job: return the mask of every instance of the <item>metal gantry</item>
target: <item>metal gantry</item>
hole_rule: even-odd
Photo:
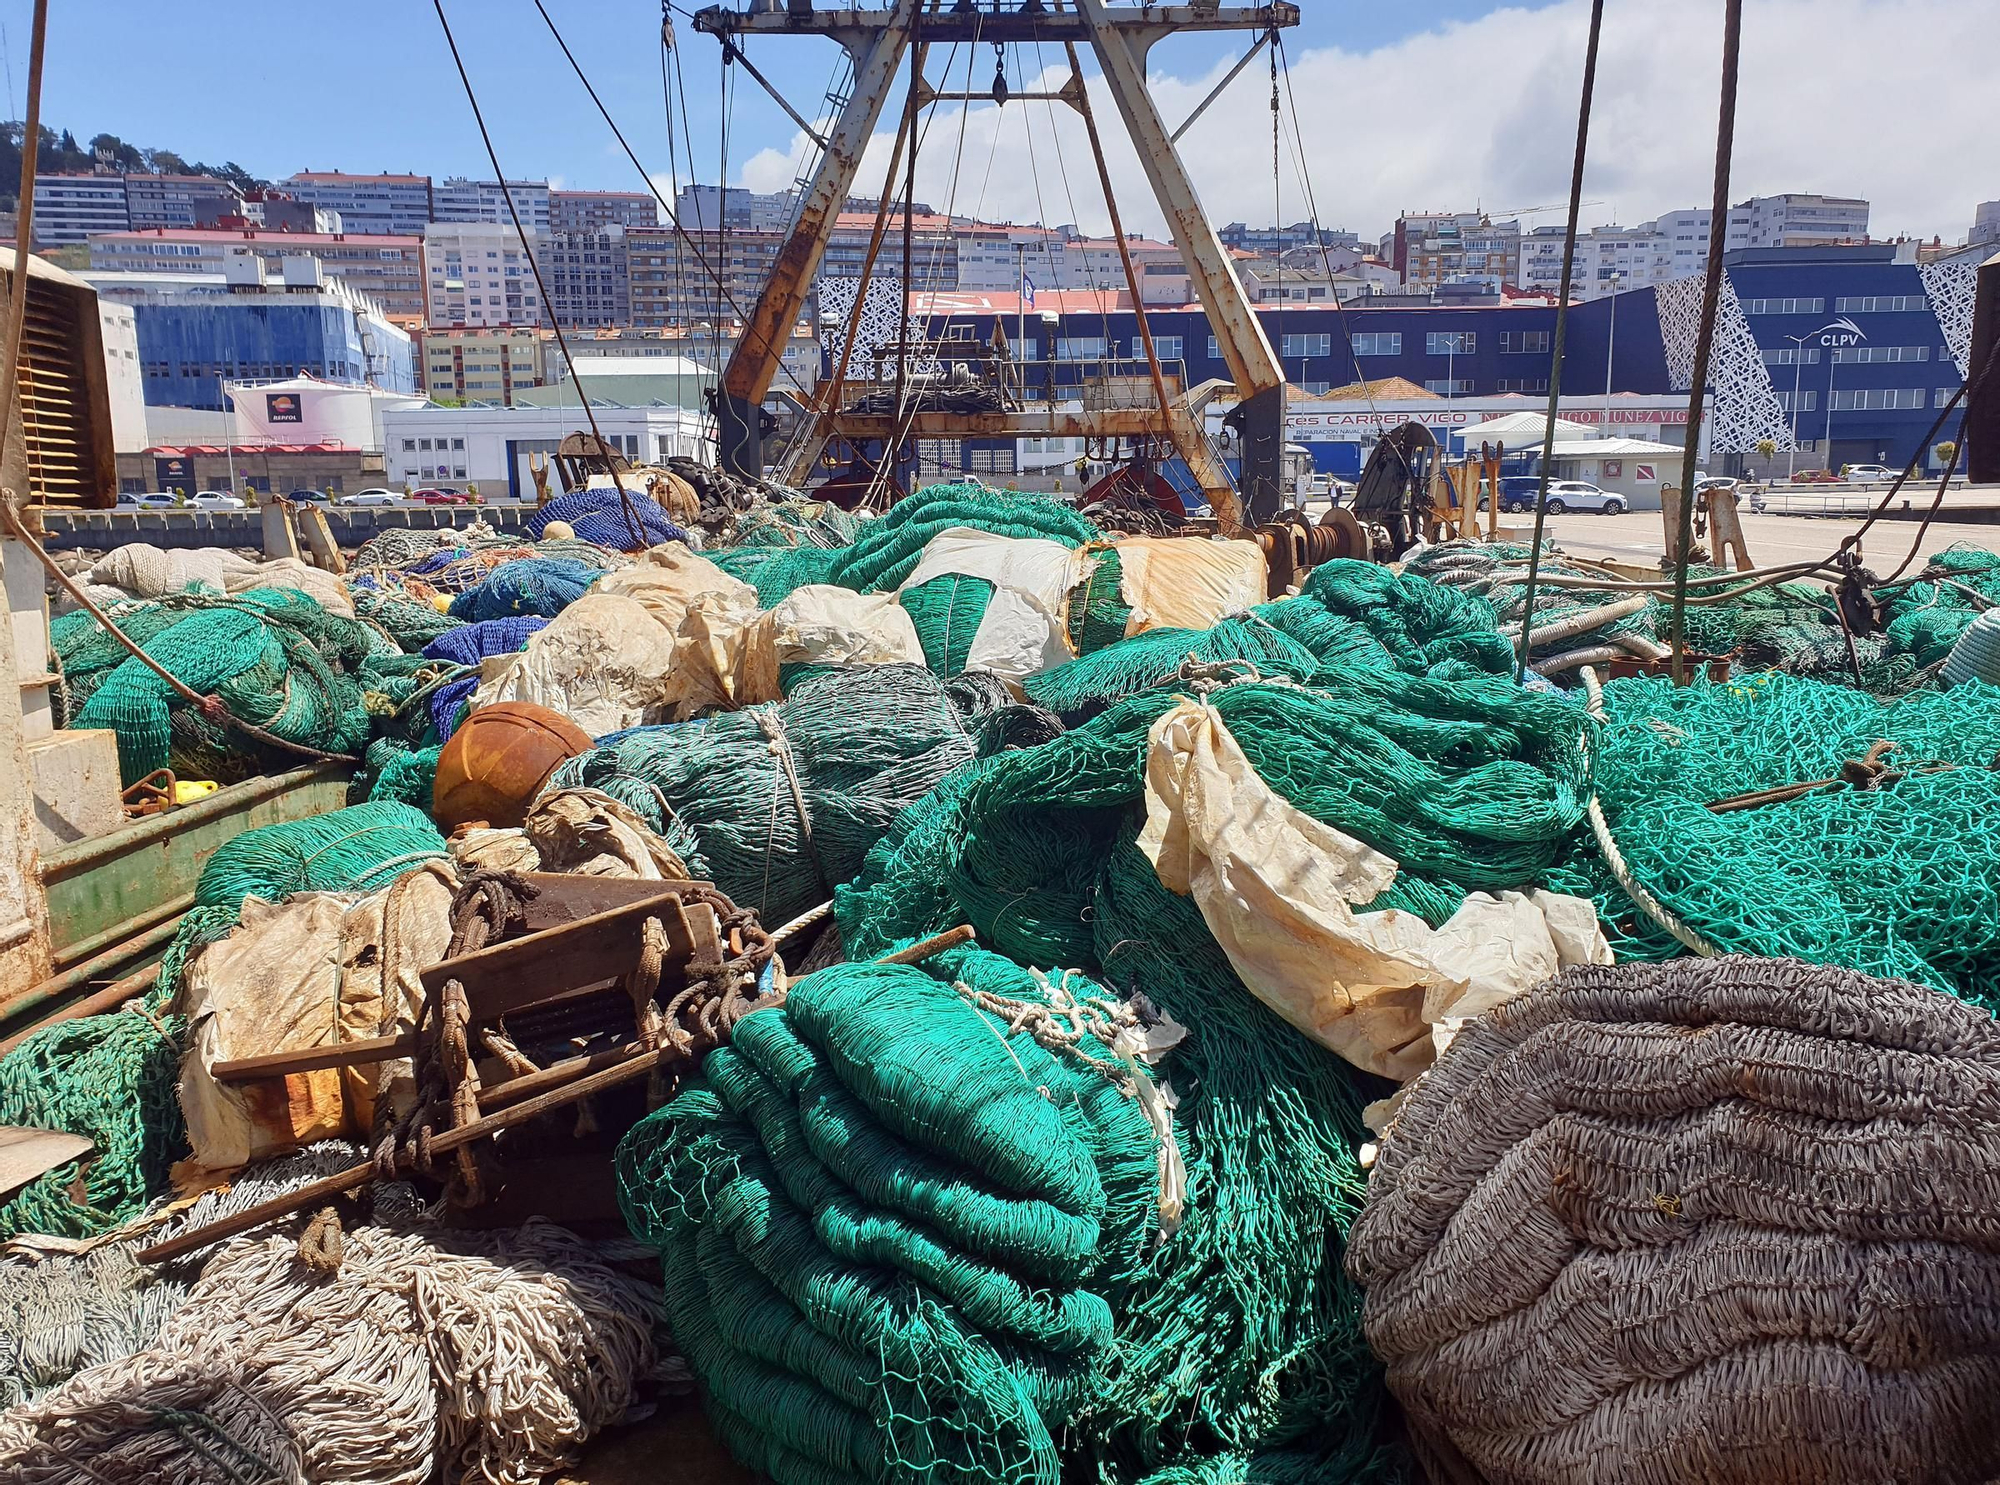
[[[923,410],[903,418],[843,415],[838,408],[816,407],[815,448],[830,435],[855,440],[913,437],[1014,436],[1154,437],[1175,443],[1224,521],[1260,520],[1280,505],[1284,425],[1283,368],[1206,213],[1145,81],[1151,47],[1167,36],[1190,31],[1251,31],[1264,36],[1299,23],[1299,8],[1283,0],[1251,8],[1207,4],[1111,8],[1102,0],[1073,0],[1056,10],[1039,0],[991,10],[967,2],[950,9],[927,9],[921,0],[901,0],[883,9],[817,9],[807,0],[788,0],[785,6],[742,11],[717,6],[698,12],[694,24],[740,54],[740,38],[751,35],[819,35],[839,42],[853,59],[854,87],[830,132],[805,201],[723,373],[718,398],[721,460],[733,474],[760,477],[764,466],[762,407],[830,236],[906,53],[914,43],[1087,43],[1093,50],[1231,373],[1238,406],[1241,505],[1202,435],[1201,406],[1224,388],[1211,382],[1153,409],[989,412],[971,416]],[[964,95],[938,92],[919,78],[915,102],[920,106]],[[1085,110],[1080,76],[1054,96]]]

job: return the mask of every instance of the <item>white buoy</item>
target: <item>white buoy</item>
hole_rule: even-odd
[[[1987,610],[1979,615],[1956,642],[1943,667],[1943,675],[1947,685],[1957,685],[1971,679],[1978,679],[1989,684],[2000,685],[2000,610]]]

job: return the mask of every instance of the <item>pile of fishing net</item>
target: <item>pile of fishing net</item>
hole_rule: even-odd
[[[147,543],[126,543],[100,556],[83,577],[84,590],[101,607],[134,600],[151,600],[191,592],[227,595],[274,587],[303,590],[328,609],[345,614],[352,613],[347,590],[339,578],[294,557],[262,560],[225,548],[164,549]]]
[[[400,593],[357,582],[352,589],[352,599],[357,617],[377,630],[401,651],[417,652],[436,639],[462,625],[464,621],[453,618],[431,603]]]
[[[0,1474],[61,1485],[144,1479],[194,1482],[363,1480],[408,1485],[529,1485],[572,1463],[585,1440],[626,1414],[661,1368],[658,1286],[631,1277],[623,1267],[642,1255],[634,1243],[589,1244],[544,1221],[483,1233],[446,1232],[417,1209],[407,1186],[377,1188],[372,1223],[340,1229],[302,1214],[156,1274],[136,1267],[123,1241],[79,1259],[53,1255],[36,1271],[0,1263],[0,1288],[23,1305],[0,1321],[0,1349],[14,1393],[0,1419]],[[330,1142],[251,1171],[164,1225],[134,1224],[147,1240],[170,1237],[362,1159],[355,1147]]]
[[[1893,650],[1907,655],[1917,667],[1940,665],[1981,610],[2000,605],[2000,553],[1961,542],[1931,557],[1916,579],[1886,592],[1886,635]]]
[[[958,526],[1008,537],[1052,539],[1076,548],[1102,537],[1097,528],[1072,509],[1046,497],[996,490],[977,485],[936,485],[917,492],[880,517],[862,524],[853,542],[845,546],[737,547],[711,554],[718,567],[756,586],[760,604],[769,608],[800,586],[822,582],[866,593],[895,590],[911,575],[931,538]]]
[[[402,803],[367,804],[252,830],[223,843],[202,869],[192,907],[165,954],[154,990],[118,1012],[57,1022],[34,1032],[0,1061],[0,1123],[72,1132],[92,1139],[95,1151],[41,1176],[0,1206],[0,1237],[28,1232],[87,1238],[133,1217],[166,1183],[169,1167],[187,1151],[176,1084],[186,1025],[171,1009],[188,956],[230,932],[248,895],[275,903],[300,891],[370,891],[427,862],[448,859],[443,839],[425,814]]]
[[[1132,1050],[1144,1042],[1136,1016],[1075,975],[1057,985],[985,952],[954,956],[955,985],[913,968],[855,963],[825,970],[794,986],[784,1007],[745,1017],[696,1082],[630,1132],[619,1148],[620,1198],[632,1231],[661,1251],[669,1326],[704,1386],[715,1431],[742,1462],[784,1485],[951,1479],[1056,1482],[1064,1426],[1085,1408],[1114,1335],[1114,1307],[1141,1271],[1179,1199],[1179,1152],[1142,1103],[1165,1110]]]
[[[539,539],[551,522],[565,522],[576,539],[621,552],[636,552],[669,541],[688,542],[688,533],[669,519],[657,500],[643,490],[628,488],[622,493],[616,488],[584,488],[557,496],[530,514],[524,525],[529,534]]]
[[[921,667],[898,665],[827,671],[795,682],[786,700],[667,726],[642,727],[604,737],[597,749],[560,765],[547,788],[586,786],[602,790],[637,812],[697,873],[775,926],[828,899],[833,886],[853,879],[867,851],[904,809],[977,754],[979,737],[942,682]]]
[[[2000,690],[1974,682],[1943,692],[1919,691],[1887,703],[1838,684],[1774,673],[1676,687],[1666,680],[1622,679],[1602,688],[1603,727],[1591,738],[1595,786],[1612,839],[1635,880],[1702,941],[1724,952],[1790,956],[1923,983],[1993,1008],[2000,1003],[2000,843],[1990,823],[2000,816]],[[1621,959],[1668,957],[1682,948],[1617,885],[1600,852],[1586,838],[1548,885],[1595,897]],[[1882,741],[1895,744],[1880,760],[1898,776],[1858,789],[1838,780]],[[1794,797],[1716,813],[1709,805],[1757,791],[1828,779],[1835,782]]]
[[[1387,1133],[1349,1244],[1347,1268],[1366,1288],[1365,1325],[1432,1478],[1512,1485],[1611,1479],[1645,1485],[1843,1485],[1992,1480],[2000,1470],[1992,1403],[2000,1378],[2000,1278],[1992,1216],[2000,1197],[2000,1037],[1991,1014],[1915,985],[1790,960],[1735,958],[1578,969],[1468,1025],[1408,1095]]]
[[[528,556],[504,563],[492,569],[478,584],[457,594],[448,611],[454,617],[473,622],[522,615],[555,616],[584,593],[601,575],[602,570],[572,557]]]
[[[782,548],[806,546],[829,548],[849,546],[856,538],[862,526],[860,518],[829,501],[777,500],[756,504],[736,518],[726,543],[730,549],[767,547]]]
[[[391,648],[378,633],[294,590],[270,588],[224,597],[193,594],[122,606],[111,614],[112,621],[162,667],[199,695],[217,697],[228,712],[277,736],[324,752],[359,754],[369,737],[369,719],[357,673],[371,654]],[[64,679],[66,727],[115,729],[123,781],[128,784],[169,765],[182,777],[228,781],[297,763],[297,756],[255,741],[192,704],[87,614],[79,611],[51,622],[51,642]]]
[[[842,936],[851,957],[874,956],[962,921],[976,926],[982,943],[1021,963],[1082,971],[1118,997],[1137,992],[1189,1033],[1157,1070],[1178,1100],[1172,1122],[1188,1168],[1186,1216],[1113,1305],[1113,1336],[1084,1402],[1067,1421],[1064,1450],[1086,1453],[1110,1479],[1368,1478],[1374,1468],[1378,1384],[1359,1327],[1359,1295],[1339,1270],[1343,1236],[1361,1201],[1361,1108],[1387,1085],[1361,1086],[1353,1067],[1267,1009],[1244,985],[1192,899],[1170,892],[1139,845],[1149,730],[1176,702],[1169,689],[1133,694],[1051,742],[985,759],[954,775],[898,820],[854,886],[835,894]],[[1405,908],[1436,924],[1458,909],[1469,891],[1524,887],[1544,877],[1579,820],[1584,779],[1578,710],[1559,697],[1525,691],[1500,677],[1413,677],[1379,662],[1355,666],[1323,688],[1245,680],[1207,692],[1259,774],[1290,804],[1400,861],[1393,885],[1366,906]]]

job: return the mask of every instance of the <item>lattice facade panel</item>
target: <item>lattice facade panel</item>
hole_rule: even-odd
[[[1710,359],[1706,418],[1710,426],[1709,445],[1714,452],[1749,453],[1760,440],[1770,439],[1780,452],[1793,448],[1791,428],[1731,282],[1723,276]],[[1655,286],[1655,303],[1671,385],[1676,390],[1691,390],[1705,279],[1705,272]]]
[[[1974,297],[1978,264],[1969,257],[1917,265],[1926,296],[1961,378],[1969,377]]]

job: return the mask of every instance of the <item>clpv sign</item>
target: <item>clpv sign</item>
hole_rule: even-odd
[[[1866,339],[1865,332],[1849,318],[1840,317],[1807,337],[1822,347],[1837,348],[1856,345]]]

